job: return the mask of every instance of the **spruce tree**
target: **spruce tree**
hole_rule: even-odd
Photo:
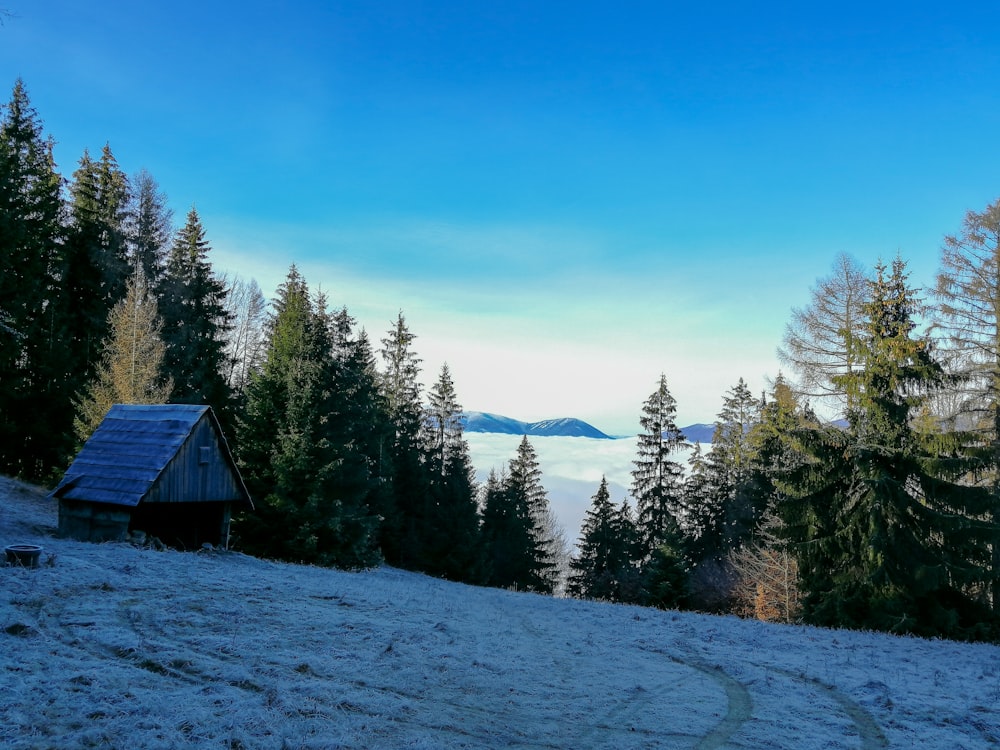
[[[431,509],[430,486],[423,453],[423,411],[419,380],[420,360],[413,349],[414,335],[408,330],[404,315],[400,313],[382,341],[381,357],[384,364],[380,380],[394,434],[389,450],[392,473],[393,499],[391,513],[383,520],[381,541],[383,553],[389,563],[410,569],[419,568],[424,558],[427,541],[427,527]]]
[[[59,253],[62,242],[60,179],[52,158],[52,140],[44,137],[39,117],[31,105],[22,80],[16,81],[9,104],[0,109],[0,325],[0,472],[38,479],[60,463],[68,451],[69,421],[71,391],[65,386],[62,330],[53,317],[60,294]]]
[[[192,208],[188,214],[185,226],[176,234],[159,287],[160,309],[164,321],[163,338],[166,345],[166,370],[174,383],[173,399],[178,403],[207,404],[212,406],[225,426],[229,421],[230,392],[225,379],[227,368],[225,351],[227,334],[231,326],[231,315],[226,306],[226,288],[214,273],[208,258],[211,249],[196,209]]]
[[[737,549],[752,535],[761,514],[763,500],[754,485],[753,464],[756,451],[750,437],[750,430],[760,419],[760,401],[753,396],[741,377],[737,384],[724,396],[722,409],[717,416],[711,450],[704,459],[705,465],[700,497],[690,502],[693,537],[693,554],[695,560],[723,560],[730,551]]]
[[[167,199],[150,173],[144,169],[133,177],[131,200],[128,213],[127,239],[129,251],[129,259],[133,267],[141,268],[150,287],[155,290],[159,287],[161,275],[164,269],[173,232],[172,223],[172,212],[167,205]]]
[[[367,499],[371,487],[368,457],[351,447],[352,424],[342,405],[348,397],[338,391],[338,369],[334,340],[334,325],[322,302],[313,302],[304,279],[293,265],[278,292],[271,323],[267,356],[261,371],[253,376],[242,418],[238,455],[256,510],[239,518],[235,531],[239,545],[249,552],[283,559],[352,568],[366,567],[378,563],[377,521],[368,510]]]
[[[671,457],[689,445],[675,421],[676,403],[668,388],[665,375],[661,375],[657,390],[644,403],[640,421],[643,431],[638,437],[638,454],[634,462],[632,489],[632,495],[636,502],[637,522],[641,561],[650,559],[654,551],[668,541],[676,540],[680,532],[680,522],[684,513],[683,500],[683,467]]]
[[[791,473],[783,488],[791,497],[782,510],[789,539],[798,552],[804,595],[804,617],[812,623],[956,637],[990,637],[989,616],[975,598],[989,575],[989,543],[995,531],[987,515],[993,501],[991,490],[960,483],[975,464],[961,453],[962,435],[927,434],[914,429],[913,419],[930,392],[944,384],[944,371],[932,355],[929,340],[912,335],[919,302],[906,282],[905,265],[897,258],[890,273],[882,263],[876,267],[864,336],[857,342],[862,369],[844,377],[841,384],[851,397],[847,431],[825,428],[798,431],[795,436],[807,460]]]
[[[799,618],[799,593],[797,560],[782,537],[784,530],[779,513],[788,500],[781,488],[782,479],[803,465],[803,457],[796,449],[792,438],[798,430],[819,427],[819,422],[807,405],[801,405],[799,397],[780,373],[775,381],[768,399],[762,399],[759,422],[750,429],[749,439],[752,450],[753,489],[758,499],[755,503],[761,517],[754,534],[741,547],[730,552],[729,560],[738,578],[737,591],[738,613],[759,619],[792,622]]]
[[[108,333],[108,313],[124,295],[127,281],[131,274],[127,256],[127,214],[130,192],[127,178],[118,166],[109,146],[105,144],[100,160],[96,161],[85,150],[70,186],[70,221],[59,272],[62,294],[56,315],[61,322],[66,346],[66,378],[72,391],[77,392],[91,379]]]
[[[541,483],[542,475],[534,449],[525,435],[508,466],[506,481],[495,499],[501,506],[497,509],[490,508],[489,515],[484,510],[484,532],[489,544],[491,564],[490,585],[548,593],[552,593],[558,584],[558,562],[552,554],[552,540],[545,532],[545,523],[548,516],[548,499]]]
[[[629,601],[634,594],[634,582],[637,575],[632,560],[633,534],[626,504],[620,509],[612,504],[606,478],[602,477],[601,482],[584,519],[578,546],[579,553],[571,560],[567,588],[568,593],[573,597],[614,601]]]
[[[480,542],[480,519],[476,500],[477,490],[467,442],[463,432],[462,409],[457,399],[449,368],[446,363],[430,393],[428,413],[425,421],[427,466],[429,472],[431,511],[427,519],[426,540],[422,569],[430,574],[464,582],[481,582],[483,558]]]

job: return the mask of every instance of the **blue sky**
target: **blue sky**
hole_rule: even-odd
[[[447,360],[464,406],[527,420],[574,415],[614,433],[635,432],[642,403],[666,373],[682,423],[713,420],[724,392],[742,376],[758,392],[779,369],[774,355],[791,308],[807,303],[811,286],[843,250],[867,264],[902,255],[917,285],[933,281],[943,236],[958,230],[965,210],[980,210],[1000,195],[1000,36],[1000,7],[991,3],[719,3],[450,2],[145,3],[0,0],[11,13],[0,28],[0,84],[9,89],[20,75],[56,147],[60,170],[68,177],[85,147],[97,153],[106,141],[129,174],[146,167],[168,195],[178,221],[195,204],[205,225],[216,268],[255,277],[269,297],[293,261],[337,305],[346,305],[377,341],[401,309],[413,331],[429,382]]]

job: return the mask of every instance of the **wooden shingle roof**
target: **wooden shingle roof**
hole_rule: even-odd
[[[214,413],[209,406],[176,404],[152,405],[115,404],[81,450],[52,494],[54,497],[135,507],[145,497],[203,418],[209,419],[218,438],[221,450],[246,502],[250,500]]]

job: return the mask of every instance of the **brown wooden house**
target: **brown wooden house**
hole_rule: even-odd
[[[125,540],[131,532],[141,531],[179,549],[196,549],[207,543],[224,548],[228,546],[230,520],[234,507],[253,507],[214,412],[208,406],[171,404],[161,405],[131,405],[115,404],[81,450],[52,495],[59,500],[59,535],[87,541]]]

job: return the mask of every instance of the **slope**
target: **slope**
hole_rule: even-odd
[[[159,553],[122,544],[88,544],[52,538],[54,508],[40,491],[0,478],[0,541],[43,544],[50,564],[35,570],[0,568],[0,747],[19,749],[42,747],[413,748],[722,748],[987,748],[1000,741],[1000,648],[788,627],[467,587],[387,568],[356,574],[258,560],[235,553]]]

